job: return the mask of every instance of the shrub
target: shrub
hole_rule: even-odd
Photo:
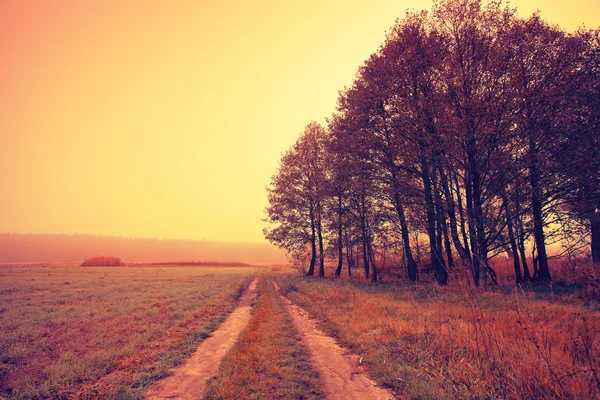
[[[116,257],[108,256],[96,256],[89,258],[85,259],[81,266],[122,266],[123,264],[120,258]]]

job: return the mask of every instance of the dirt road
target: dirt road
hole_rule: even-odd
[[[174,374],[154,384],[147,393],[146,399],[150,400],[167,399],[196,399],[201,398],[206,386],[207,381],[216,374],[223,358],[235,343],[240,333],[250,321],[252,305],[257,295],[257,278],[249,286],[240,299],[239,305],[219,328],[208,338],[201,343],[195,352],[185,364],[175,369]]]
[[[319,372],[323,381],[327,399],[336,400],[375,400],[394,399],[392,393],[377,386],[364,372],[359,365],[359,357],[351,354],[337,344],[334,338],[326,335],[319,329],[316,321],[310,318],[308,314],[301,308],[293,304],[285,297],[280,295],[286,304],[293,321],[295,327],[302,337],[303,341],[310,351],[316,368]],[[279,294],[279,288],[275,280],[272,281]]]
[[[385,400],[394,398],[390,392],[379,387],[368,377],[359,365],[358,357],[350,354],[336,343],[335,339],[326,335],[319,329],[315,320],[311,319],[305,311],[281,295],[276,280],[271,281],[286,306],[285,310],[290,314],[295,328],[301,336],[303,342],[310,352],[314,367],[320,374],[327,399]],[[239,306],[213,334],[201,344],[186,364],[174,370],[174,375],[168,377],[152,386],[145,397],[150,400],[167,399],[197,399],[203,397],[208,379],[216,375],[224,357],[235,344],[240,333],[247,325],[251,317],[252,305],[257,295],[257,280],[254,280],[241,298]]]

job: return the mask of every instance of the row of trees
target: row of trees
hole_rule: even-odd
[[[416,236],[424,234],[428,239],[428,265],[439,285],[448,283],[448,270],[460,261],[472,286],[497,281],[488,259],[505,250],[513,258],[516,282],[535,280],[545,282],[551,279],[546,245],[559,239],[571,249],[591,248],[593,262],[600,263],[600,43],[598,31],[580,31],[571,35],[533,15],[528,19],[519,18],[514,10],[492,1],[484,4],[479,0],[444,0],[436,4],[431,12],[410,12],[390,30],[383,45],[360,67],[352,85],[341,92],[337,108],[325,127],[311,121],[295,144],[284,155],[268,189],[266,239],[297,256],[310,251],[309,274],[314,274],[317,264],[322,277],[326,255],[337,261],[336,275],[340,275],[344,260],[350,269],[360,262],[367,278],[377,279],[377,265],[390,247],[399,249],[410,280],[416,281],[420,270],[415,256]],[[531,266],[525,252],[533,247]]]

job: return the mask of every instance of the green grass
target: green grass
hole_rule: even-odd
[[[145,387],[168,373],[168,369],[178,364],[193,352],[197,346],[235,307],[235,301],[254,272],[253,268],[167,267],[93,267],[0,267],[0,394],[10,398],[139,398]]]
[[[292,324],[291,318],[268,277],[262,277],[258,285],[260,296],[257,301],[253,316],[234,347],[224,359],[217,377],[209,382],[206,399],[316,399],[323,398],[319,376],[312,366],[308,350],[301,344],[300,339]]]
[[[321,328],[363,359],[372,377],[402,398],[431,399],[475,398],[482,399],[509,398],[599,398],[600,391],[600,313],[589,308],[575,296],[518,292],[506,293],[502,291],[472,293],[458,287],[441,287],[428,284],[378,284],[345,282],[337,280],[287,276],[279,276],[278,281],[287,297],[322,322]]]

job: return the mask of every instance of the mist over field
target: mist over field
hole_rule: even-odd
[[[108,255],[120,257],[126,263],[170,262],[181,261],[196,261],[243,262],[253,264],[270,264],[287,262],[284,252],[268,244],[223,242],[203,240],[171,240],[151,238],[129,238],[106,236],[54,234],[30,234],[0,233],[0,263],[32,263],[36,262],[75,263],[80,263],[86,258],[97,255]]]

